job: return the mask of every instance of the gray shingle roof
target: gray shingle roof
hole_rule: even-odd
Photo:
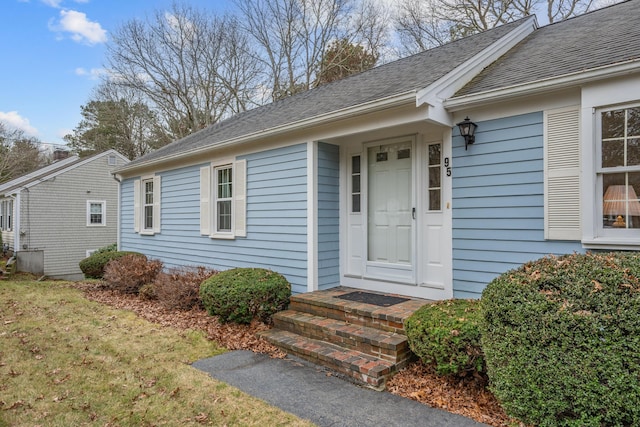
[[[170,157],[188,150],[198,149],[265,130],[353,107],[408,92],[425,88],[504,36],[523,22],[517,21],[479,34],[455,41],[439,47],[393,62],[382,65],[367,71],[252,110],[247,111],[174,142],[129,163],[127,169],[138,164]]]
[[[640,0],[631,0],[557,23],[541,27],[484,70],[457,93],[457,97],[556,77],[640,58]]]

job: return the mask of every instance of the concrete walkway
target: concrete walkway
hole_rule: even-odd
[[[297,358],[275,359],[248,351],[232,351],[221,355],[195,362],[194,367],[208,373],[214,378],[229,384],[276,407],[311,421],[321,427],[391,426],[433,426],[470,427],[483,425],[465,417],[432,408],[414,401],[385,392],[378,392],[360,387],[345,380],[335,377],[321,367],[309,364]]]

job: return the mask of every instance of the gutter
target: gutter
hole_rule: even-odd
[[[634,59],[612,65],[608,65],[595,68],[584,71],[580,71],[557,77],[548,78],[530,83],[519,84],[478,93],[454,97],[444,101],[444,107],[448,110],[452,112],[474,107],[491,102],[497,102],[504,101],[510,98],[521,96],[533,95],[554,90],[566,88],[608,78],[622,76],[640,71],[640,59]]]
[[[306,127],[321,125],[339,119],[344,119],[358,115],[382,110],[410,103],[416,104],[416,89],[352,107],[345,108],[309,118],[244,135],[202,147],[183,151],[179,154],[167,157],[163,157],[139,163],[129,166],[125,166],[115,171],[116,176],[122,177],[124,172],[129,172],[162,164],[167,162],[189,157],[232,145],[254,141],[258,139],[274,136]]]

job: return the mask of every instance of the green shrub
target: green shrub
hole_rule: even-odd
[[[163,263],[158,260],[148,260],[144,255],[136,254],[129,254],[112,260],[105,266],[103,278],[107,287],[124,293],[131,293],[138,294],[140,289],[145,285],[153,282],[161,271],[163,267]]]
[[[405,328],[411,350],[426,364],[434,366],[439,375],[448,375],[463,376],[485,372],[485,366],[483,354],[480,344],[480,319],[479,300],[460,300],[441,301],[429,304],[422,307],[406,320]]]
[[[103,277],[104,269],[108,262],[114,259],[120,258],[128,254],[135,254],[145,256],[136,252],[118,251],[107,251],[99,252],[97,251],[88,257],[80,261],[79,266],[86,278],[99,279]]]
[[[506,273],[492,281],[482,294],[482,343],[492,390],[509,415],[531,424],[543,426],[640,426],[640,253],[603,253],[543,258]]]
[[[108,245],[100,248],[95,251],[94,254],[97,253],[112,252],[116,252],[117,250],[117,243],[113,243],[113,244]]]
[[[210,315],[218,315],[223,322],[250,323],[253,318],[257,318],[264,322],[269,322],[272,315],[278,311],[285,309],[288,304],[291,293],[291,288],[284,276],[269,270],[257,268],[238,268],[221,272],[204,281],[200,288],[200,296],[204,306]]]

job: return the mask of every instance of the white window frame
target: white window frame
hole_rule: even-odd
[[[142,235],[153,235],[161,231],[161,176],[157,175],[148,175],[134,181],[134,231]],[[147,205],[145,195],[146,183],[152,182],[153,188],[152,203]],[[145,220],[145,207],[152,206],[152,226],[148,227]]]
[[[102,227],[106,226],[106,200],[87,200],[86,205],[86,223],[87,227]],[[92,205],[101,205],[101,223],[93,223],[91,220],[91,216],[92,214],[91,209]]]
[[[614,106],[605,108],[597,109],[595,117],[596,159],[595,171],[596,173],[596,191],[595,196],[597,231],[597,235],[606,238],[610,238],[620,240],[632,239],[640,242],[640,229],[636,228],[632,229],[627,229],[605,228],[603,224],[603,198],[604,192],[603,183],[604,175],[608,174],[629,173],[640,172],[640,165],[628,166],[610,167],[606,168],[602,167],[602,113],[610,111],[621,110],[640,107],[640,101],[632,104]]]
[[[109,166],[113,166],[117,165],[117,158],[115,154],[110,154],[108,157],[107,161]]]
[[[605,233],[602,224],[602,207],[598,206],[602,203],[602,185],[598,175],[601,158],[599,147],[600,129],[598,124],[600,112],[606,110],[632,107],[640,104],[640,78],[632,76],[609,81],[599,82],[584,86],[582,90],[581,103],[582,182],[581,186],[583,196],[581,204],[583,216],[582,246],[589,249],[622,250],[640,250],[640,238],[624,235],[626,230],[610,230],[613,231],[622,231],[622,233]]]
[[[14,209],[13,199],[6,199],[0,202],[0,231],[12,231],[13,227],[13,207]]]
[[[221,237],[233,235],[234,225],[234,208],[233,204],[234,186],[234,182],[233,178],[234,168],[232,163],[213,167],[213,220],[212,224],[214,228],[214,232],[213,234]],[[228,175],[231,179],[230,182],[222,183],[219,180],[219,171],[229,170]],[[230,193],[228,197],[220,196],[219,187],[222,185],[230,185]],[[221,228],[221,220],[220,215],[224,215],[229,217],[229,228]],[[219,207],[220,203],[228,204],[230,211],[227,213],[221,213]]]
[[[214,239],[234,239],[238,237],[246,237],[246,160],[221,159],[200,168],[200,233]],[[220,200],[218,196],[218,172],[222,169],[231,169],[231,197]],[[231,201],[231,228],[227,230],[219,230],[217,207],[219,201]]]

